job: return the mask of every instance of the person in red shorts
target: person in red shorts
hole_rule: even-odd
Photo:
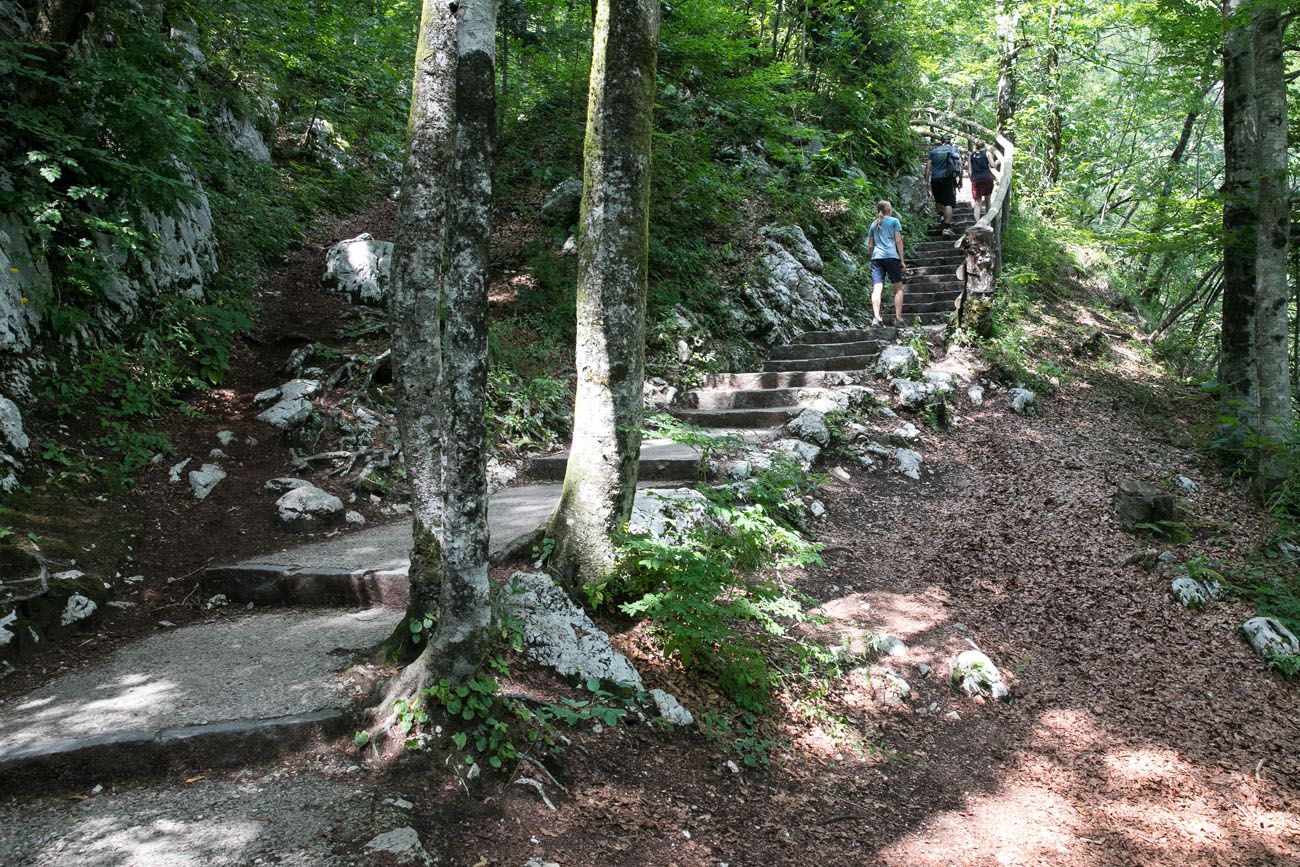
[[[985,142],[979,141],[970,155],[969,160],[974,217],[978,221],[982,213],[988,210],[995,180],[995,176],[991,168],[991,163]]]

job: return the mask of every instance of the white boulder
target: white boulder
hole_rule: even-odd
[[[332,247],[327,254],[325,272],[321,280],[322,285],[328,289],[346,295],[355,303],[371,305],[385,304],[390,276],[393,243],[376,240],[367,232],[354,238],[342,241]]]
[[[897,463],[896,471],[915,480],[920,480],[921,467],[923,460],[919,453],[911,449],[899,448],[893,452],[893,456]]]
[[[1024,416],[1031,416],[1036,415],[1036,394],[1032,390],[1021,387],[1010,388],[1009,394],[1011,402],[1011,408],[1014,413]]]
[[[1267,659],[1279,655],[1293,655],[1300,654],[1300,640],[1277,619],[1265,616],[1258,616],[1245,621],[1240,628],[1241,633],[1261,657]]]
[[[85,619],[93,615],[97,609],[96,602],[81,594],[74,594],[68,598],[61,616],[61,625],[67,626]]]
[[[919,364],[919,355],[909,346],[895,344],[884,348],[877,359],[876,370],[881,376],[892,377],[906,374]]]
[[[967,390],[967,396],[972,406],[977,407],[982,406],[984,399],[984,388],[977,384],[972,384]]]
[[[661,689],[650,689],[650,696],[660,716],[672,724],[680,726],[690,726],[694,723],[693,715],[685,707],[681,705],[675,697]]]
[[[708,520],[707,499],[700,491],[686,488],[660,490],[644,490],[637,493],[628,525],[628,532],[633,535],[645,535],[656,541],[663,541],[674,544],[679,543],[692,531],[706,524]]]
[[[950,680],[953,686],[972,696],[982,695],[1003,700],[1009,696],[1009,692],[996,665],[981,651],[972,649],[959,654],[950,664]]]
[[[311,484],[307,484],[295,488],[282,495],[276,502],[277,513],[280,521],[287,525],[303,527],[326,521],[341,516],[344,512],[344,506],[341,499]]]

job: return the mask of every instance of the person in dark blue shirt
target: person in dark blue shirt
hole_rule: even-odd
[[[957,148],[953,146],[951,136],[945,134],[941,143],[930,151],[926,166],[926,179],[930,186],[938,214],[942,222],[944,237],[953,237],[953,209],[956,204],[956,191],[961,182],[961,156]]]
[[[982,213],[987,212],[996,179],[991,166],[990,158],[985,142],[979,141],[969,159],[974,217],[977,222],[980,218]]]
[[[867,241],[868,252],[871,260],[871,278],[873,285],[872,301],[873,309],[873,326],[882,326],[881,309],[884,278],[888,276],[894,288],[895,327],[903,327],[903,299],[904,245],[900,221],[893,215],[891,203],[885,199],[877,203],[878,216],[872,224]]]

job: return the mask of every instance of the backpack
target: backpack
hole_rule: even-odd
[[[961,178],[961,165],[960,158],[955,148],[949,145],[942,145],[930,151],[931,171],[931,178],[942,179],[949,177]]]
[[[970,165],[972,177],[983,177],[991,174],[988,154],[984,151],[980,150],[972,153],[970,157]]]
[[[962,176],[962,165],[960,156],[955,148],[948,152],[947,162],[948,174],[953,177],[960,183]]]

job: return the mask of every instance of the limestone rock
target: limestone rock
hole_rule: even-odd
[[[228,447],[235,441],[236,437],[233,431],[227,430],[222,430],[217,433],[216,437],[219,443],[223,447]]]
[[[590,678],[639,691],[644,689],[640,675],[630,661],[612,647],[608,638],[547,574],[518,572],[513,576],[502,595],[503,606],[520,625],[524,636],[524,655],[533,662],[552,669],[564,676],[586,679]]]
[[[902,448],[897,448],[892,455],[897,462],[897,472],[916,480],[920,479],[921,466],[923,461],[922,456],[914,450]]]
[[[1204,575],[1194,578],[1184,569],[1181,574],[1172,580],[1171,589],[1181,604],[1190,609],[1201,610],[1208,606],[1211,601],[1216,601],[1223,598],[1225,592],[1222,583],[1212,575]]]
[[[1036,394],[1031,389],[1020,387],[1010,389],[1009,394],[1011,402],[1011,408],[1014,413],[1024,416],[1036,416]]]
[[[797,225],[780,227],[768,226],[761,228],[759,233],[777,242],[786,249],[809,271],[819,274],[824,270],[824,261],[801,227]]]
[[[391,860],[385,860],[384,863],[392,863],[406,865],[432,865],[436,861],[423,846],[417,831],[410,826],[398,828],[374,837],[365,846],[367,852],[391,856]]]
[[[1179,475],[1175,477],[1175,482],[1182,491],[1189,496],[1193,496],[1199,492],[1200,486],[1194,480],[1184,475]]]
[[[806,469],[810,468],[820,456],[822,448],[799,439],[785,438],[772,442],[769,447],[770,452],[780,454],[798,461]]]
[[[990,696],[995,699],[1004,699],[1009,696],[1009,692],[996,665],[981,651],[972,649],[959,654],[950,664],[950,679],[953,686],[973,696],[978,695]]]
[[[1114,501],[1114,511],[1116,519],[1126,529],[1133,530],[1140,529],[1139,525],[1176,521],[1180,518],[1180,512],[1176,498],[1171,494],[1153,485],[1134,479],[1128,479],[1120,482]]]
[[[349,297],[353,303],[379,306],[384,304],[387,296],[393,247],[391,242],[375,240],[368,232],[354,238],[342,241],[332,247],[326,256],[326,269],[321,281],[324,287]]]
[[[187,478],[193,493],[196,499],[203,500],[212,492],[219,483],[227,477],[227,473],[219,466],[215,464],[205,464],[198,470],[190,471]]]
[[[311,484],[307,484],[295,488],[282,495],[276,502],[277,513],[280,521],[290,526],[301,527],[309,526],[342,516],[344,512],[344,505],[339,498]]]
[[[912,411],[918,411],[923,408],[930,393],[928,384],[905,379],[893,379],[891,385],[897,396],[897,406],[902,409]]]
[[[770,343],[787,342],[806,330],[830,330],[851,325],[844,298],[838,290],[823,277],[808,268],[798,255],[774,237],[767,237],[766,251],[760,258],[763,274],[761,281],[743,296],[752,309],[753,324],[748,330],[757,332]]]
[[[916,442],[921,436],[921,432],[915,425],[910,422],[905,422],[890,433],[887,439],[895,444],[906,445]]]
[[[683,726],[690,726],[694,723],[693,715],[684,707],[678,701],[675,697],[661,689],[650,689],[650,696],[660,716],[674,725]]]
[[[97,605],[93,600],[77,592],[68,598],[61,616],[61,625],[67,626],[90,617],[97,611]]]
[[[889,657],[900,658],[907,655],[908,649],[905,643],[899,638],[891,634],[880,635],[876,642],[878,650]]]
[[[692,531],[704,525],[708,521],[707,498],[695,489],[681,488],[668,490],[649,490],[640,492],[636,497],[628,525],[628,532],[633,535],[646,535],[655,540],[676,543],[681,541]]]
[[[180,481],[184,473],[186,468],[191,462],[192,458],[187,458],[172,466],[169,471],[169,479],[172,483],[176,483]]]
[[[984,399],[984,389],[980,385],[974,384],[967,389],[967,396],[972,406],[977,407],[982,406]]]
[[[252,161],[266,163],[271,161],[271,153],[264,138],[251,119],[235,114],[229,106],[224,106],[213,120],[212,126],[231,149]]]
[[[571,226],[576,222],[583,192],[583,182],[575,177],[570,177],[559,183],[546,194],[541,211],[542,220],[550,225]]]
[[[17,463],[15,455],[26,452],[30,446],[30,439],[24,430],[21,410],[8,398],[0,395],[0,437],[4,437],[0,447],[5,453],[4,457],[11,463]]]
[[[665,410],[672,405],[677,396],[678,390],[660,377],[650,377],[643,383],[643,397],[646,408],[656,410]]]
[[[823,413],[815,409],[806,409],[786,425],[787,431],[802,440],[814,443],[823,448],[829,446],[831,441],[831,435]]]
[[[288,398],[279,401],[258,415],[258,419],[282,430],[289,430],[301,424],[311,417],[314,411],[314,406],[310,401],[303,398]]]
[[[919,358],[916,352],[909,346],[893,344],[884,348],[877,359],[876,370],[881,376],[892,377],[906,374],[919,364]]]
[[[1293,655],[1300,654],[1300,642],[1294,634],[1275,618],[1264,616],[1258,616],[1245,621],[1240,628],[1241,633],[1262,658],[1267,659],[1277,655]]]
[[[301,479],[289,477],[279,477],[267,481],[263,486],[263,490],[271,493],[282,494],[295,489],[312,485],[309,481]]]

